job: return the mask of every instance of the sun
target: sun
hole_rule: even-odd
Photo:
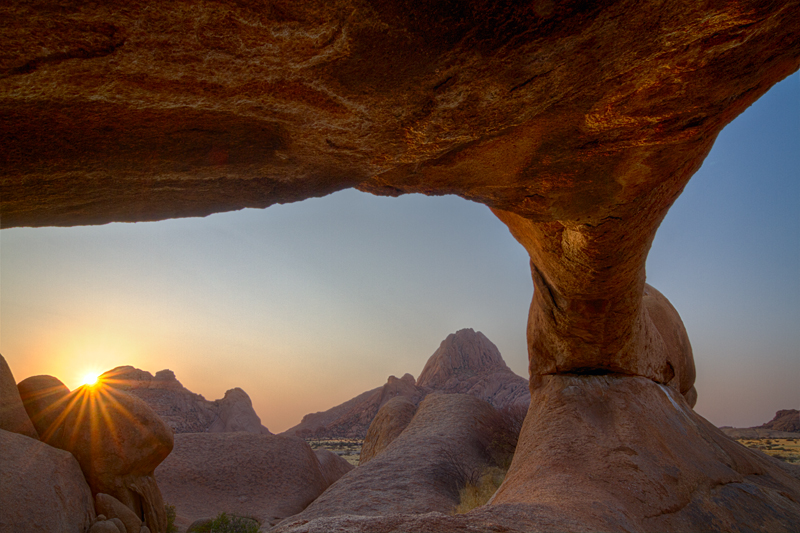
[[[92,386],[96,384],[98,382],[99,376],[97,373],[88,373],[83,376],[82,381],[82,385]]]

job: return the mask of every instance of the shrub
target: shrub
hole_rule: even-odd
[[[255,520],[248,518],[222,512],[215,519],[195,530],[199,533],[258,533],[259,525]]]
[[[165,509],[167,520],[167,533],[178,533],[178,530],[175,524],[176,514],[176,510],[174,505],[165,504]]]
[[[476,483],[468,482],[459,492],[459,505],[454,509],[453,514],[462,514],[487,503],[497,490],[502,483],[504,479],[506,471],[498,467],[493,467],[486,470]]]

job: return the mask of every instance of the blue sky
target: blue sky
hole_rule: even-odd
[[[130,364],[151,372],[170,367],[185,386],[214,400],[236,385],[248,391],[265,426],[279,432],[298,422],[304,413],[326,409],[385,381],[388,375],[417,374],[445,336],[466,326],[483,332],[497,345],[510,367],[523,376],[527,370],[525,330],[532,289],[527,254],[485,206],[453,197],[380,198],[350,190],[294,204],[162,222],[67,228],[12,229],[0,231],[0,348],[18,381],[34,374],[53,374],[73,389],[85,373]],[[683,317],[692,342],[698,371],[698,412],[719,425],[751,426],[769,420],[777,409],[800,407],[800,159],[800,77],[796,73],[773,88],[721,133],[713,150],[663,222],[648,259],[648,281],[669,298]]]

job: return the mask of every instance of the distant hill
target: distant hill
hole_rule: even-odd
[[[482,334],[471,329],[462,329],[446,338],[428,360],[417,380],[409,373],[400,378],[391,375],[384,385],[370,390],[326,411],[306,415],[299,424],[287,430],[282,434],[302,437],[363,438],[378,410],[390,399],[396,396],[405,396],[416,405],[427,395],[433,393],[463,393],[478,397],[499,408],[518,403],[528,405],[530,401],[528,380],[512,372],[505,363],[497,347]]]
[[[746,428],[720,427],[720,429],[731,438],[740,439],[788,438],[796,438],[800,436],[800,411],[793,409],[779,410],[771,421],[756,427]]]
[[[795,409],[789,409],[787,410],[778,410],[772,420],[758,427],[768,429],[779,431],[800,433],[800,411]]]
[[[208,401],[202,395],[191,392],[180,383],[171,370],[161,370],[154,376],[148,372],[131,366],[120,366],[103,374],[99,377],[108,385],[127,392],[145,401],[176,433],[231,432],[241,431],[260,434],[271,434],[253,409],[251,400],[245,391],[240,388],[235,388],[227,391],[222,399]]]

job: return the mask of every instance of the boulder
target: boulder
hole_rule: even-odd
[[[483,422],[495,413],[494,408],[486,402],[472,396],[460,394],[431,394],[422,401],[414,417],[404,431],[380,453],[342,478],[300,513],[287,521],[292,523],[342,515],[378,516],[391,513],[450,513],[459,504],[459,490],[469,478],[479,475],[490,463],[486,447],[487,437],[481,433]]]
[[[391,399],[381,407],[370,425],[363,443],[360,456],[359,466],[363,466],[381,452],[400,435],[412,420],[417,410],[417,406],[405,397],[399,396]]]
[[[27,436],[31,438],[38,439],[38,434],[25,409],[12,373],[4,357],[0,354],[0,429],[17,433]]]
[[[110,520],[102,520],[94,523],[89,530],[89,533],[127,533],[126,531],[120,530],[118,526],[114,521]]]
[[[172,432],[145,402],[101,382],[96,385],[80,387],[58,402],[64,407],[58,416],[58,427],[45,442],[51,445],[71,452],[79,463],[93,494],[104,493],[112,496],[124,504],[155,533],[165,533],[166,517],[163,500],[153,477],[155,468],[171,451],[173,444]]]
[[[324,448],[317,448],[314,452],[320,464],[321,471],[328,485],[331,485],[344,475],[356,467],[332,451]]]
[[[62,436],[60,433],[63,429],[60,423],[59,418],[65,409],[70,390],[61,381],[54,377],[45,375],[28,377],[17,385],[25,410],[33,423],[38,433],[45,442],[58,442]]]
[[[84,533],[90,526],[95,518],[95,511],[91,491],[74,456],[67,452],[20,434],[0,429],[0,527],[2,533],[37,531],[67,533]]]
[[[320,463],[311,448],[300,438],[238,432],[226,433],[176,434],[174,452],[156,469],[156,478],[166,501],[175,506],[180,522],[187,525],[198,519],[216,515],[224,512],[256,518],[262,525],[271,524],[301,511],[328,487],[328,482],[320,469]]]
[[[143,524],[141,519],[128,507],[112,496],[102,493],[97,493],[95,497],[95,508],[97,513],[105,516],[109,519],[114,519],[119,520],[124,527],[126,532],[139,532]]]

